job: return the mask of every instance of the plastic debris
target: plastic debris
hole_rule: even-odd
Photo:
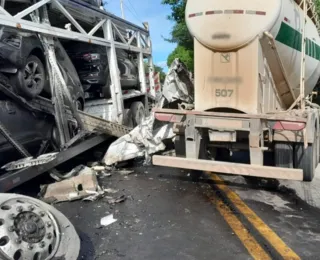
[[[107,226],[117,221],[117,219],[114,219],[113,214],[111,214],[105,217],[101,218],[100,223],[101,226]]]

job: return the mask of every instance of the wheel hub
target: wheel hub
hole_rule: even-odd
[[[0,259],[27,259],[48,260],[52,258],[59,245],[59,232],[57,223],[51,213],[42,209],[36,202],[24,198],[22,199],[13,199],[5,201],[4,203],[0,205]]]
[[[37,243],[41,241],[44,237],[46,232],[45,224],[43,220],[36,214],[32,212],[21,212],[15,219],[14,223],[15,229],[17,233],[22,239],[24,241],[28,243]]]

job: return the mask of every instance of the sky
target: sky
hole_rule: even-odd
[[[153,52],[154,65],[155,64],[161,67],[167,72],[166,61],[168,56],[176,46],[175,44],[172,44],[164,40],[163,38],[170,38],[170,34],[173,23],[166,18],[171,12],[170,7],[166,5],[161,4],[161,0],[123,0],[124,11],[125,19],[135,24],[142,26],[142,22],[148,22],[150,28]],[[103,0],[105,9],[109,12],[121,17],[120,0]]]

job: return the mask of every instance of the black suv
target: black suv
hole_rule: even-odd
[[[86,92],[98,95],[102,92],[106,99],[111,97],[110,86],[111,82],[110,77],[106,47],[102,46],[78,42],[71,42],[63,43],[63,44],[67,52],[75,65],[83,87]],[[138,69],[136,63],[130,55],[124,50],[117,49],[117,59],[121,86],[123,90],[130,89],[138,89],[140,84],[139,80]]]
[[[11,86],[16,93],[28,100],[40,95],[50,98],[51,94],[46,67],[44,51],[40,41],[36,34],[19,30],[7,28],[0,28],[0,77],[1,83],[9,87]],[[0,121],[9,131],[12,137],[22,144],[32,155],[36,155],[43,140],[50,140],[53,147],[59,144],[56,135],[56,130],[54,118],[50,115],[33,113],[16,104],[0,92]],[[60,42],[56,39],[55,44],[56,55],[58,63],[74,101],[79,109],[84,108],[84,94],[79,77],[71,61]],[[6,139],[1,133],[0,136],[0,166],[7,162],[21,158],[21,156]]]
[[[31,99],[39,95],[50,97],[51,94],[43,47],[36,33],[23,31],[11,28],[3,28],[0,31],[0,72],[4,73],[9,79],[11,84],[16,92],[27,99]],[[55,46],[57,61],[74,101],[82,108],[84,104],[84,92],[82,88],[81,83],[72,62],[65,51],[59,40],[55,40]]]

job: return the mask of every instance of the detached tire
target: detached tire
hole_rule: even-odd
[[[317,144],[316,139],[315,137],[315,142],[312,144],[308,144],[308,145],[307,149],[304,149],[304,144],[302,143],[297,143],[295,146],[295,168],[302,169],[303,171],[303,181],[310,182],[312,181],[314,177],[318,159],[317,156]]]
[[[13,82],[18,93],[23,96],[30,99],[34,98],[40,94],[43,90],[45,85],[46,77],[46,72],[43,64],[39,58],[31,54],[27,59],[25,65],[23,69],[19,70],[13,78]]]
[[[144,106],[142,102],[133,102],[131,105],[130,110],[132,115],[133,123],[134,127],[138,125],[144,120],[145,116],[145,110]]]

